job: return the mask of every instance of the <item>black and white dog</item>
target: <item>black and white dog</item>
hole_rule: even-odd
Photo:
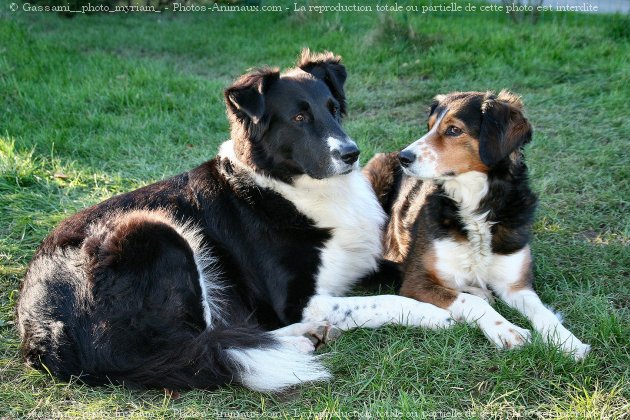
[[[276,391],[304,381],[324,380],[330,376],[313,352],[313,337],[324,342],[331,331],[358,327],[375,327],[388,323],[437,328],[452,324],[448,311],[401,296],[342,297],[356,282],[378,270],[381,256],[381,229],[386,217],[357,163],[359,149],[340,127],[346,108],[343,88],[347,73],[339,58],[329,53],[314,55],[305,49],[296,67],[282,74],[276,69],[258,69],[244,75],[225,91],[232,140],[223,144],[217,157],[188,172],[111,199],[84,210],[61,223],[42,244],[26,272],[17,309],[24,358],[31,365],[65,380],[75,377],[88,384],[121,383],[135,387],[208,388],[235,381],[257,391]]]

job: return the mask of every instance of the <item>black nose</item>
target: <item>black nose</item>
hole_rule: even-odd
[[[399,153],[398,157],[400,162],[402,166],[406,167],[412,164],[416,159],[416,155],[408,150],[404,150]]]
[[[348,145],[342,147],[340,151],[340,157],[343,162],[350,165],[356,162],[361,151],[354,145]]]

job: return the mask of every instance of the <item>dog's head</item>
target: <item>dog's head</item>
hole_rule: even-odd
[[[278,69],[263,68],[254,70],[244,75],[225,91],[225,96],[235,152],[239,160],[256,170],[289,183],[296,176],[305,174],[313,178],[320,179],[346,174],[357,168],[359,149],[341,127],[341,120],[346,111],[344,84],[346,77],[345,67],[341,63],[341,58],[330,53],[313,54],[306,48],[302,53],[296,67],[281,74]]]
[[[523,114],[523,105],[518,97],[507,91],[502,91],[497,95],[491,92],[460,92],[436,96],[430,108],[427,133],[422,137],[400,152],[399,158],[404,171],[409,175],[424,179],[448,179],[467,172],[476,171],[486,173],[507,160],[514,161],[520,159],[522,146],[531,140],[532,132],[531,126]]]

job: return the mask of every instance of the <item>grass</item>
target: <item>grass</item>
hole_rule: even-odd
[[[630,46],[625,17],[545,15],[538,25],[511,25],[507,18],[477,14],[398,15],[386,17],[375,14],[274,14],[82,15],[70,20],[40,13],[11,13],[0,11],[0,327],[0,418],[71,416],[102,417],[116,414],[137,417],[217,417],[221,415],[338,418],[345,414],[386,418],[456,414],[460,416],[505,418],[518,412],[525,417],[622,418],[630,411],[630,251],[628,119],[627,102],[630,92]],[[283,395],[258,394],[236,387],[183,393],[177,398],[157,391],[135,392],[116,387],[90,388],[75,383],[67,384],[23,366],[13,317],[20,281],[30,257],[52,226],[81,208],[192,167],[213,156],[228,133],[221,90],[246,69],[261,64],[289,66],[304,45],[316,50],[331,49],[343,56],[349,71],[347,131],[362,145],[364,164],[374,152],[396,150],[424,132],[425,107],[437,92],[508,88],[522,95],[536,132],[527,152],[534,186],[540,197],[533,247],[536,260],[537,289],[543,300],[565,314],[565,324],[594,349],[583,363],[575,363],[538,340],[521,350],[500,353],[477,330],[463,325],[441,332],[396,327],[349,332],[322,352],[335,377],[330,383],[305,386]],[[530,327],[517,313],[499,304],[500,311],[519,324]]]

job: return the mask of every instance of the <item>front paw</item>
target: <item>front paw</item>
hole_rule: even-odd
[[[545,317],[535,318],[534,323],[546,342],[557,347],[566,355],[572,356],[577,361],[583,360],[591,350],[590,345],[583,343],[565,327],[557,321],[557,318]]]
[[[587,344],[579,342],[579,344],[573,347],[569,353],[573,356],[576,361],[580,361],[582,360],[587,356],[591,349],[591,346]]]
[[[591,349],[590,345],[583,343],[573,335],[571,334],[567,337],[560,338],[556,335],[552,334],[548,334],[547,339],[548,342],[559,347],[563,354],[570,356],[576,361],[581,361],[587,356]]]
[[[507,321],[497,320],[490,325],[482,329],[484,334],[498,349],[514,349],[523,346],[531,340],[531,333],[528,329],[521,328]]]

